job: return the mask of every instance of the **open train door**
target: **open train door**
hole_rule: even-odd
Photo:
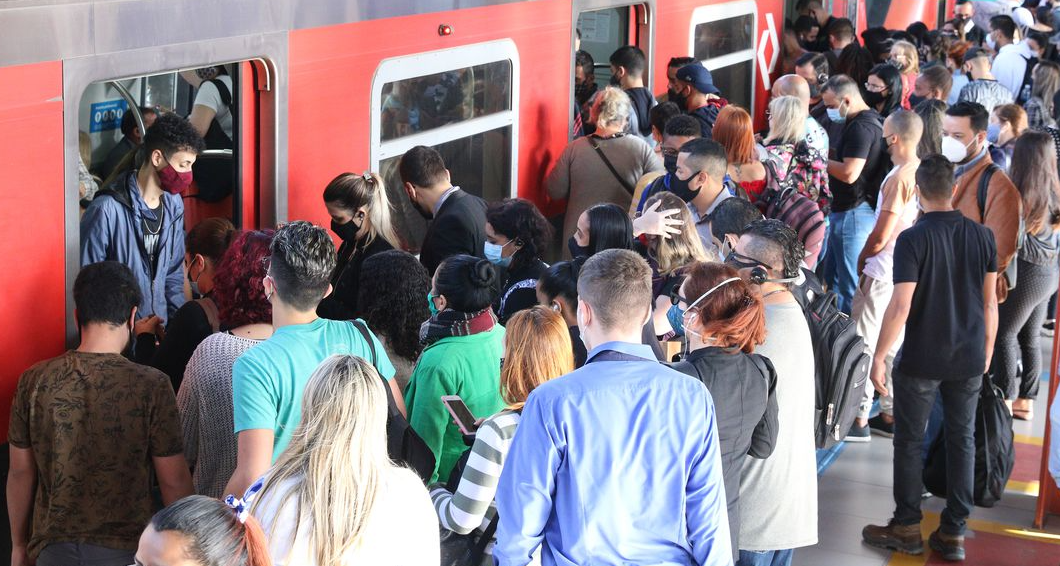
[[[1047,397],[1047,403],[1045,407],[1046,417],[1046,422],[1040,466],[1039,487],[1034,524],[1034,528],[1040,529],[1044,527],[1045,519],[1048,514],[1060,514],[1060,492],[1049,470],[1049,455],[1051,443],[1051,432],[1052,426],[1050,409],[1055,399],[1060,381],[1060,332],[1055,332],[1053,338],[1053,343]]]

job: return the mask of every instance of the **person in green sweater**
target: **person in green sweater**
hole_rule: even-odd
[[[448,477],[460,456],[468,448],[441,400],[442,395],[459,395],[474,415],[491,416],[505,406],[499,387],[504,331],[491,307],[494,298],[496,273],[494,265],[487,260],[465,255],[457,255],[445,260],[435,273],[428,299],[432,316],[421,326],[420,339],[426,345],[412,374],[405,394],[409,423],[436,455],[436,467],[429,484]]]

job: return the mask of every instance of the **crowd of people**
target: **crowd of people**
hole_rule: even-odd
[[[1060,60],[1047,30],[1060,23],[1051,1],[978,19],[973,2],[959,2],[943,28],[868,29],[858,38],[850,21],[827,14],[820,0],[802,0],[787,29],[782,74],[773,83],[763,132],[748,110],[729,103],[709,70],[689,56],[670,59],[665,101],[644,86],[645,54],[631,45],[610,56],[612,86],[597,86],[591,54],[575,53],[574,137],[543,179],[548,196],[568,203],[558,231],[531,200],[487,201],[454,185],[440,153],[416,146],[402,156],[398,169],[407,202],[431,221],[417,258],[396,233],[384,180],[374,172],[339,174],[322,191],[331,231],[299,219],[269,230],[237,230],[226,219],[208,218],[185,231],[181,196],[216,115],[155,115],[112,182],[91,196],[81,222],[81,269],[72,288],[80,345],[23,373],[11,410],[8,503],[15,564],[278,564],[439,564],[444,566],[608,563],[789,565],[797,549],[818,543],[816,340],[806,313],[807,288],[828,289],[866,343],[872,366],[846,441],[868,443],[874,434],[894,438],[895,513],[885,525],[864,527],[864,543],[913,555],[925,552],[920,527],[922,450],[931,419],[944,421],[948,487],[946,510],[927,543],[946,560],[961,560],[972,503],[974,411],[984,382],[1003,389],[1014,418],[1031,419],[1042,367],[1040,336],[1051,328],[1060,274]]]

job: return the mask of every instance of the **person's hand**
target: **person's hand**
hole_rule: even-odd
[[[33,566],[36,562],[29,557],[27,547],[25,546],[16,546],[12,548],[11,561],[11,566]]]
[[[148,317],[134,322],[134,333],[138,336],[142,334],[150,334],[154,335],[160,339],[164,338],[164,331],[161,319],[156,315],[152,315]]]
[[[657,201],[646,209],[633,222],[634,238],[644,234],[659,236],[668,240],[672,235],[681,233],[680,209],[670,209],[659,211],[662,201]]]
[[[888,396],[889,393],[886,387],[886,363],[884,359],[876,359],[874,356],[870,370],[870,378],[875,389],[882,396]]]
[[[856,274],[860,277],[863,273],[867,258],[863,254],[858,256],[857,263],[857,269]]]

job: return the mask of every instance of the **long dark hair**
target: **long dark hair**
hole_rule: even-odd
[[[633,241],[633,226],[628,212],[615,204],[607,203],[596,205],[588,209],[589,231],[589,256],[608,249],[617,249],[632,250],[634,246]]]
[[[864,94],[864,84],[868,76],[868,70],[872,68],[875,63],[871,53],[865,48],[860,46],[855,43],[852,43],[844,48],[840,52],[836,66],[836,74],[843,74],[848,76],[855,81],[862,93]]]
[[[913,110],[921,117],[923,124],[923,133],[917,147],[917,156],[922,159],[928,155],[941,153],[942,122],[947,106],[943,100],[929,99],[920,102]]]
[[[877,109],[882,117],[887,117],[895,110],[901,108],[901,104],[903,96],[903,85],[901,71],[895,66],[889,63],[875,65],[870,71],[869,76],[877,76],[887,87],[889,94],[885,95],[881,107]]]
[[[419,340],[420,325],[431,316],[425,299],[431,288],[430,276],[421,263],[409,253],[401,250],[390,250],[367,257],[363,262],[359,278],[357,310],[372,330],[386,338],[388,344],[396,354],[408,360],[417,360],[423,347]]]
[[[247,516],[245,522],[240,521],[235,511],[222,501],[199,495],[192,495],[177,501],[153,515],[150,525],[157,532],[173,531],[181,534],[186,540],[184,547],[185,553],[200,564],[211,566],[272,566],[268,545],[262,529],[253,516]]]
[[[1057,163],[1056,146],[1050,134],[1040,131],[1028,131],[1017,138],[1013,152],[1010,168],[1012,181],[1022,195],[1023,213],[1027,233],[1037,234],[1048,224],[1055,229],[1060,227],[1060,179],[1057,174]]]
[[[525,199],[513,198],[492,204],[487,211],[487,219],[494,231],[514,241],[518,241],[521,246],[512,256],[511,270],[515,271],[538,260],[547,247],[552,237],[552,227],[533,203]]]

